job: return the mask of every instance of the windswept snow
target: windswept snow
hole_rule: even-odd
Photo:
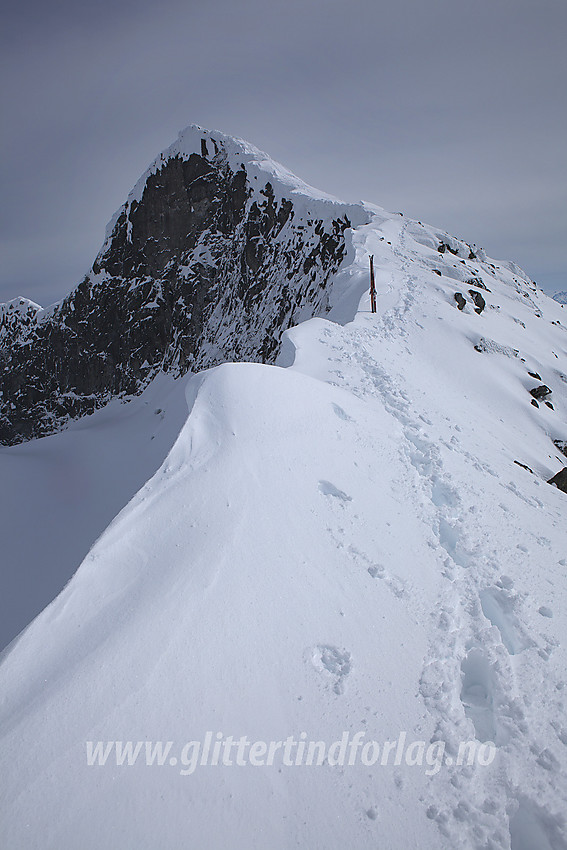
[[[567,846],[567,656],[567,495],[546,483],[567,461],[555,443],[567,440],[567,330],[562,307],[545,296],[513,264],[497,263],[463,241],[367,204],[372,221],[352,231],[352,254],[335,280],[333,320],[315,318],[287,332],[278,366],[227,364],[193,377],[185,385],[189,416],[164,463],[100,536],[68,585],[5,653],[0,668],[0,728],[3,766],[2,813],[5,845],[16,848],[270,848],[388,848],[392,850],[565,850]],[[270,742],[304,741],[340,742],[344,733],[367,741],[408,743],[401,762],[289,764],[274,754],[272,766],[188,764],[182,746],[207,739]],[[163,765],[117,764],[112,742],[173,742]],[[458,764],[459,745],[495,743],[490,763]],[[368,254],[376,266],[379,314],[369,313]],[[88,742],[110,744],[106,764],[87,765]],[[443,763],[420,761],[420,744],[443,744]],[[29,453],[69,438],[67,432],[26,447]],[[537,403],[529,392],[544,383],[553,393]],[[22,458],[24,446],[1,453],[0,460]]]
[[[67,431],[10,448],[0,447],[0,514],[2,526],[2,593],[0,597],[0,649],[4,648],[62,589],[97,538],[109,523],[160,465],[177,437],[188,412],[182,388],[170,376],[160,375],[141,396],[125,401],[115,400],[92,416],[72,423]]]

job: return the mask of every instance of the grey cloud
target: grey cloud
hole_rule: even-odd
[[[563,150],[567,119],[562,103],[567,74],[564,43],[567,8],[563,0],[480,0],[474,4],[457,0],[400,0],[396,4],[359,0],[347,3],[328,0],[273,2],[217,0],[208,4],[167,0],[160,6],[135,0],[99,4],[45,3],[7,4],[1,60],[4,78],[11,82],[3,91],[2,186],[0,300],[24,294],[46,304],[72,289],[89,267],[101,243],[106,223],[150,160],[191,121],[247,138],[310,182],[349,201],[364,198],[436,225],[483,245],[491,255],[513,258],[541,284],[563,289],[567,262],[564,234],[565,161]]]

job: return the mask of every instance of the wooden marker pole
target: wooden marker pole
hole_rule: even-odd
[[[376,314],[376,294],[374,272],[373,259],[373,255],[370,255],[370,288],[371,308],[371,312]]]

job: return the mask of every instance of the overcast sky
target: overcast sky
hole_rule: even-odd
[[[102,243],[105,225],[150,161],[190,122],[245,138],[315,186],[349,201],[364,199],[443,228],[485,248],[490,256],[517,261],[546,290],[567,289],[567,108],[567,0],[303,0],[160,0],[100,0],[95,4],[72,0],[4,0],[0,40],[2,75],[2,172],[0,301],[23,294],[45,305],[67,294],[88,270]]]

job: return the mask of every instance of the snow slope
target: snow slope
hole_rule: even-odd
[[[567,440],[567,340],[563,308],[537,290],[514,264],[496,262],[440,231],[366,205],[373,221],[353,231],[351,256],[335,281],[336,305],[330,320],[315,318],[288,332],[277,366],[227,364],[190,378],[186,388],[189,416],[165,462],[101,535],[66,588],[7,650],[0,666],[0,720],[3,773],[0,809],[7,848],[330,848],[566,850],[567,844],[567,720],[565,716],[567,609],[565,494],[545,482],[566,463],[553,441]],[[205,741],[208,731],[217,739],[336,741],[360,732],[366,741],[444,742],[446,759],[442,765],[402,763],[289,765],[278,756],[272,765],[189,765],[185,743]],[[105,764],[86,765],[88,742],[173,742],[164,765],[118,764],[111,753]],[[496,743],[491,764],[455,765],[459,743]],[[367,267],[372,253],[377,271],[379,314],[369,313]],[[535,408],[529,390],[543,383],[553,392]]]
[[[0,613],[0,649],[5,647],[59,592],[71,577],[91,546],[109,523],[162,463],[177,437],[188,413],[183,388],[169,376],[161,375],[138,397],[124,401],[115,400],[101,410],[70,425],[66,431],[10,448],[0,446],[0,523],[2,542]]]

